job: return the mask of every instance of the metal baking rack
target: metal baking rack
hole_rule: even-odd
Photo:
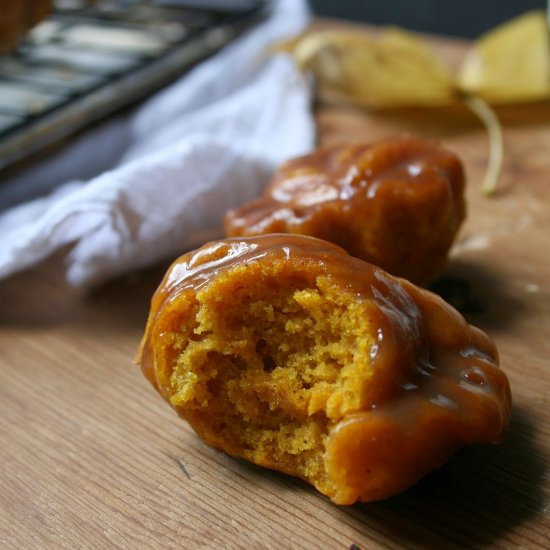
[[[222,47],[265,12],[267,2],[241,0],[161,1],[141,2],[125,0],[90,3],[79,0],[59,0],[50,16],[30,32],[17,51],[10,55],[0,56],[0,171],[5,169],[63,139],[89,124],[143,98],[182,74],[194,64]]]

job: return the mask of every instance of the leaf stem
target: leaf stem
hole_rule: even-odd
[[[469,108],[483,123],[487,131],[489,140],[489,157],[486,171],[484,179],[480,189],[482,193],[487,196],[493,195],[496,191],[502,167],[503,157],[503,137],[501,125],[495,113],[486,101],[477,96],[471,95],[464,96],[464,102]]]

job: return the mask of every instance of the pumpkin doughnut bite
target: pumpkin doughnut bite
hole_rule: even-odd
[[[309,235],[330,241],[344,248],[352,255],[378,265],[392,274],[404,277],[418,284],[426,284],[436,277],[446,264],[448,251],[465,216],[463,167],[457,156],[430,141],[409,136],[403,136],[373,144],[351,145],[323,149],[288,162],[281,167],[261,197],[227,213],[225,220],[226,236],[252,236],[279,232]]]
[[[435,295],[350,255],[332,243],[300,235],[270,235],[252,238],[228,239],[210,243],[178,259],[170,268],[154,296],[138,359],[146,376],[163,397],[207,444],[259,465],[302,478],[340,505],[382,499],[406,489],[446,460],[461,445],[500,439],[509,420],[511,399],[507,378],[497,365],[497,349],[483,332],[467,324],[460,314]]]

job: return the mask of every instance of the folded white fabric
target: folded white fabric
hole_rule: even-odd
[[[225,211],[259,194],[275,168],[283,161],[312,149],[315,132],[308,87],[290,59],[282,54],[265,55],[270,44],[299,32],[308,22],[307,4],[301,0],[278,0],[269,19],[204,63],[170,87],[152,98],[127,120],[117,120],[92,133],[57,159],[51,159],[41,170],[62,175],[67,172],[67,163],[80,162],[84,173],[91,168],[86,162],[102,167],[101,160],[114,155],[122,159],[117,166],[86,182],[70,182],[51,195],[11,209],[0,216],[0,278],[35,264],[66,244],[75,243],[68,256],[67,278],[74,285],[89,285],[180,253],[207,240],[221,236],[221,224]],[[33,170],[32,177],[40,177],[40,170]]]

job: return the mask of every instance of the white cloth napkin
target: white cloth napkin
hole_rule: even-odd
[[[268,19],[181,79],[149,100],[129,119],[114,119],[80,140],[58,157],[49,160],[25,176],[29,178],[63,178],[77,170],[85,174],[111,168],[87,181],[73,181],[62,186],[51,195],[8,210],[0,216],[0,278],[33,265],[63,246],[75,243],[67,257],[67,278],[73,285],[82,286],[98,283],[108,278],[181,253],[208,240],[221,236],[223,215],[226,211],[259,194],[275,169],[282,161],[310,150],[314,143],[315,129],[311,113],[309,88],[289,58],[282,54],[265,55],[269,45],[303,30],[310,16],[305,0],[279,0]],[[113,158],[119,163],[112,168]]]

